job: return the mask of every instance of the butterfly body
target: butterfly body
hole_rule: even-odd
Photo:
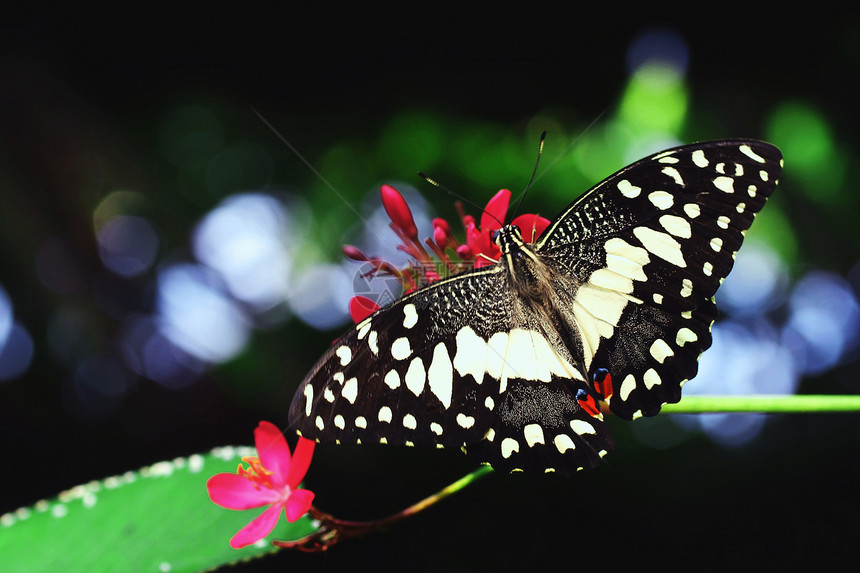
[[[290,422],[302,435],[324,441],[463,447],[472,455],[498,469],[569,472],[596,465],[613,443],[599,405],[626,419],[656,414],[664,403],[678,402],[682,384],[696,374],[698,355],[710,345],[710,329],[717,313],[712,297],[731,267],[746,231],[776,184],[782,159],[775,147],[754,140],[708,142],[667,150],[626,167],[579,197],[537,239],[513,226],[503,226],[493,237],[501,253],[497,263],[449,277],[409,294],[371,315],[333,345],[302,382],[291,407]]]

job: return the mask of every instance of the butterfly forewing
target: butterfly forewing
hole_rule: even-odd
[[[745,233],[776,185],[781,167],[780,151],[766,143],[745,140],[708,142],[667,150],[637,162],[609,177],[571,205],[538,240],[538,250],[583,283],[571,296],[584,361],[592,373],[595,368],[608,368],[616,388],[609,402],[613,412],[625,418],[656,414],[663,403],[679,401],[681,384],[696,375],[698,355],[711,345],[710,329],[717,312],[711,297],[730,270]]]
[[[534,245],[510,242],[521,257],[503,256],[499,263],[442,280],[410,294],[373,314],[336,342],[302,382],[292,403],[289,422],[304,436],[327,442],[459,447],[500,470],[569,471],[595,466],[613,442],[596,403],[605,398],[613,412],[624,418],[656,414],[664,403],[679,401],[682,383],[696,374],[698,355],[711,344],[710,328],[717,314],[712,297],[730,269],[745,232],[775,186],[782,162],[777,149],[763,142],[741,140],[709,142],[679,147],[643,159],[614,174],[577,199],[547,229]],[[529,287],[516,286],[527,275]],[[503,235],[519,237],[515,230]]]
[[[481,350],[477,340],[488,340],[497,329],[506,329],[510,321],[508,313],[510,293],[501,288],[496,266],[465,273],[417,291],[376,312],[335,343],[308,376],[294,399],[291,411],[291,424],[305,436],[326,441],[423,445],[463,446],[484,435],[492,422],[486,407],[487,398],[499,395],[498,380],[485,379],[480,368],[473,367]],[[477,304],[485,298],[496,300],[498,304]]]

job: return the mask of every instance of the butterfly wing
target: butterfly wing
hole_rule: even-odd
[[[615,390],[608,402],[612,412],[626,419],[658,413],[662,405],[680,400],[682,383],[696,375],[698,356],[711,345],[710,328],[717,314],[713,296],[731,268],[746,231],[776,186],[782,163],[781,152],[767,143],[749,140],[707,142],[670,149],[636,162],[601,182],[567,208],[537,241],[537,251],[557,269],[577,282],[577,286],[562,294],[571,331],[567,343],[577,349],[591,377],[602,367],[609,371]]]
[[[503,267],[496,265],[457,275],[419,290],[372,314],[334,344],[301,383],[290,409],[290,424],[306,437],[324,442],[353,443],[382,443],[422,446],[465,447],[468,453],[498,469],[543,472],[550,468],[565,472],[595,465],[613,443],[600,414],[584,409],[580,401],[587,389],[580,368],[569,355],[559,356],[546,333],[533,324],[528,324],[516,313],[517,302],[503,277]]]

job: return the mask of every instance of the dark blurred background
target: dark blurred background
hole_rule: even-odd
[[[457,221],[452,199],[417,177],[418,169],[481,205],[500,187],[523,190],[534,164],[539,133],[549,131],[540,174],[522,209],[551,217],[592,184],[631,161],[669,145],[721,137],[758,137],[783,149],[786,167],[781,186],[754,226],[734,272],[717,297],[722,311],[713,346],[685,393],[857,393],[858,283],[857,102],[860,73],[860,22],[852,18],[780,20],[716,6],[665,18],[639,9],[563,14],[520,6],[516,13],[375,13],[364,7],[216,13],[192,8],[140,11],[125,7],[95,12],[72,8],[6,17],[0,24],[0,449],[6,468],[0,491],[0,514],[79,484],[225,444],[248,443],[260,418],[283,425],[294,389],[328,344],[348,325],[346,302],[358,286],[355,267],[339,255],[344,242],[393,259],[398,256],[379,210],[378,185],[393,183],[409,198],[425,236],[434,215]],[[495,475],[389,532],[341,545],[322,556],[285,553],[242,566],[248,570],[327,569],[467,571],[559,566],[700,570],[800,568],[811,564],[857,569],[859,415],[660,416],[630,424],[612,422],[618,444],[603,467],[569,479]],[[459,452],[320,447],[307,480],[321,508],[345,518],[368,519],[399,510],[472,469]]]

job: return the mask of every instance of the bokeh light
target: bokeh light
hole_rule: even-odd
[[[34,343],[28,331],[15,320],[12,301],[4,288],[0,285],[0,382],[11,380],[20,376],[27,371],[32,361],[34,352]]]
[[[808,375],[816,375],[831,369],[847,354],[856,348],[860,331],[860,306],[847,280],[830,272],[812,271],[798,281],[790,296],[788,305],[789,315],[782,331],[783,342],[789,347],[800,371]]]
[[[175,345],[199,359],[208,362],[217,363],[229,360],[242,350],[250,335],[250,324],[248,318],[238,305],[225,293],[223,284],[214,272],[201,265],[189,263],[179,263],[167,266],[159,271],[156,307],[162,334]]]
[[[293,224],[284,204],[273,196],[262,193],[244,193],[226,198],[203,218],[194,230],[192,237],[193,252],[197,259],[217,272],[225,283],[231,295],[251,306],[255,312],[263,312],[281,304],[287,299],[292,265],[292,254],[289,247],[301,241],[300,234],[292,228]]]
[[[124,277],[135,277],[145,272],[154,264],[159,248],[159,240],[158,233],[150,222],[143,218],[135,216],[118,215],[105,222],[103,226],[98,230],[97,237],[101,259],[104,265],[113,272]]]

